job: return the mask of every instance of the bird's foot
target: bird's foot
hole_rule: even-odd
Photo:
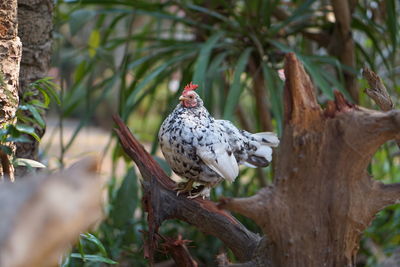
[[[183,193],[189,193],[189,196],[193,188],[193,185],[194,181],[188,180],[190,181],[178,183],[176,187],[173,189],[177,191],[177,196],[178,196]]]
[[[210,197],[210,189],[212,188],[205,186],[200,190],[200,191],[193,195],[190,194],[187,198],[192,199],[199,197],[202,197],[203,199],[207,198],[208,200]]]

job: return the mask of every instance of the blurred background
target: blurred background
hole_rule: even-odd
[[[283,93],[284,75],[282,70],[284,53],[295,52],[316,85],[319,102],[322,106],[333,97],[333,90],[339,90],[352,102],[370,108],[377,108],[363,91],[368,85],[361,77],[361,69],[367,66],[381,76],[397,106],[400,90],[399,23],[400,3],[394,0],[378,1],[362,0],[349,2],[350,10],[343,13],[337,6],[342,1],[288,0],[186,0],[96,0],[68,0],[55,3],[52,66],[49,74],[60,87],[60,105],[54,104],[47,116],[47,130],[41,144],[40,160],[54,169],[60,169],[89,154],[96,152],[102,155],[102,173],[107,178],[105,212],[105,219],[93,233],[82,235],[78,244],[65,258],[61,266],[103,266],[117,263],[121,266],[144,266],[143,245],[146,217],[141,208],[140,178],[130,159],[124,155],[113,132],[112,114],[119,114],[138,138],[170,175],[171,171],[160,155],[157,142],[157,135],[160,124],[178,103],[178,97],[184,85],[192,81],[199,84],[199,93],[213,117],[232,120],[237,126],[253,132],[268,131],[282,132]],[[400,205],[394,205],[379,213],[373,223],[364,234],[358,258],[358,266],[380,266],[385,260],[399,258],[400,252]],[[182,234],[183,238],[193,241],[189,248],[196,259],[205,266],[215,266],[215,255],[226,250],[221,241],[211,236],[204,235],[185,223],[173,220],[164,223],[159,231],[168,236]],[[239,180],[230,185],[223,183],[214,190],[211,199],[216,200],[221,196],[250,196],[273,181],[273,167],[262,169],[242,169]],[[385,183],[400,182],[399,148],[391,142],[384,145],[376,154],[369,168],[371,175]],[[161,250],[156,256],[156,262],[162,266],[169,266],[171,260]],[[247,218],[237,216],[251,231],[260,232],[257,226]],[[234,256],[228,252],[230,259],[234,261]]]

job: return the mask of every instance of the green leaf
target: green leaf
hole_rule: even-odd
[[[147,76],[143,78],[130,94],[127,97],[125,101],[126,101],[126,107],[123,114],[121,114],[123,119],[127,117],[127,116],[131,111],[132,107],[135,105],[135,101],[136,97],[140,91],[156,78],[159,75],[169,68],[174,64],[178,62],[181,62],[186,59],[192,57],[195,52],[193,51],[187,51],[179,55],[174,57],[166,61],[162,64],[150,72]]]
[[[83,29],[85,24],[92,20],[96,13],[94,10],[83,9],[79,9],[77,10],[71,14],[68,20],[71,34],[73,36],[77,33],[82,29]]]
[[[96,51],[100,44],[100,34],[99,30],[96,29],[92,31],[89,37],[88,43],[89,49],[89,55],[90,57],[94,57],[96,53]]]
[[[59,105],[61,104],[61,101],[59,95],[57,91],[59,91],[61,90],[58,84],[55,83],[51,81],[46,81],[44,84],[43,90],[42,93],[45,94],[43,91],[44,91],[50,96],[51,96],[54,101]]]
[[[8,155],[12,155],[13,153],[12,149],[9,147],[4,145],[0,145],[0,150],[7,154]]]
[[[109,93],[113,87],[113,86],[117,80],[118,76],[114,76],[104,81],[104,87],[100,95],[92,100],[92,104],[90,110],[81,116],[81,120],[79,122],[78,126],[77,126],[67,144],[65,145],[64,150],[66,151],[70,148],[81,129],[87,124],[90,118],[91,117],[98,106],[106,97]]]
[[[263,65],[263,72],[264,80],[268,89],[270,93],[270,100],[272,112],[277,123],[278,129],[278,134],[281,134],[283,129],[283,105],[282,101],[283,95],[283,83],[277,75],[277,72],[272,69],[265,63]]]
[[[46,125],[45,122],[39,112],[37,108],[31,105],[26,105],[28,109],[31,113],[33,117],[37,123],[41,128],[45,128]]]
[[[374,30],[373,32],[369,26],[364,24],[362,20],[358,19],[357,17],[353,17],[352,20],[352,27],[359,30],[365,34],[371,41],[373,45],[374,49],[380,56],[387,69],[390,69],[389,62],[388,64],[387,59],[383,53],[383,49],[382,49],[379,41],[379,37],[376,36]]]
[[[245,70],[252,48],[248,47],[250,48],[246,48],[240,56],[235,67],[235,69],[233,81],[230,89],[228,95],[224,110],[224,116],[223,114],[224,119],[231,120],[235,109],[239,101],[241,93],[242,93],[242,88],[241,76],[242,74]]]
[[[15,158],[14,164],[17,166],[22,166],[34,168],[48,168],[45,165],[37,161],[31,159],[23,158],[17,158],[16,160]]]
[[[209,9],[202,6],[197,5],[193,4],[188,4],[187,6],[188,8],[193,10],[198,11],[205,14],[218,19],[225,22],[229,22],[229,20],[228,18],[224,16],[219,13]],[[233,23],[236,21],[232,21]],[[237,26],[237,24],[234,25]]]
[[[10,136],[5,139],[5,142],[26,143],[30,143],[31,141],[30,139],[23,135],[16,137],[10,137]]]
[[[195,64],[193,77],[193,81],[194,83],[199,85],[199,89],[197,90],[200,96],[204,99],[205,99],[205,87],[206,73],[209,62],[210,56],[213,49],[219,40],[224,34],[223,32],[217,32],[208,39],[204,44],[201,49],[198,57]]]
[[[74,79],[75,83],[79,83],[85,77],[87,73],[87,63],[86,61],[82,61],[76,68],[74,74]]]
[[[385,1],[386,5],[387,16],[386,22],[387,28],[389,31],[390,36],[392,44],[393,52],[393,54],[395,54],[397,46],[397,40],[399,32],[398,23],[398,14],[396,10],[395,0],[387,0]]]
[[[315,83],[324,94],[330,98],[328,99],[333,99],[333,91],[330,85],[325,78],[321,73],[321,67],[315,64],[309,60],[305,58],[298,55],[298,57],[302,62],[303,63],[305,68],[310,74]]]
[[[83,257],[81,254],[77,253],[72,253],[69,257],[81,259],[84,261],[95,262],[100,262],[110,264],[118,264],[118,262],[114,261],[113,260],[102,256],[96,255],[91,255],[85,254]]]
[[[39,142],[40,142],[40,138],[36,133],[34,127],[28,125],[22,124],[17,124],[15,127],[18,131],[32,136],[34,138]]]
[[[85,263],[86,259],[85,261],[85,255],[83,247],[82,241],[83,240],[79,239],[78,246],[78,250],[82,259]]]
[[[302,2],[302,3],[287,19],[282,22],[278,24],[277,24],[271,28],[271,35],[273,36],[277,33],[283,28],[293,22],[298,21],[307,21],[313,15],[311,7],[312,5],[316,0],[309,0]]]
[[[101,254],[105,257],[109,256],[108,255],[104,246],[100,240],[95,236],[94,235],[89,233],[84,233],[86,234],[81,234],[81,238],[82,237],[86,240],[87,240],[95,244],[98,248]]]
[[[132,166],[128,171],[121,185],[118,190],[115,200],[113,204],[113,208],[110,215],[114,222],[117,228],[121,228],[126,225],[131,218],[132,218],[137,205],[138,197],[138,193],[137,178],[135,170]]]

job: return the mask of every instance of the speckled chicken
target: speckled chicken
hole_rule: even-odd
[[[204,106],[202,100],[194,90],[199,86],[191,83],[184,88],[183,94],[179,97],[180,102],[171,114],[164,121],[159,132],[159,141],[164,157],[174,172],[182,178],[186,178],[187,182],[179,184],[178,193],[189,193],[189,197],[193,198],[198,196],[209,197],[210,189],[225,179],[233,183],[239,172],[239,165],[243,164],[249,167],[267,167],[272,159],[272,147],[278,146],[279,140],[275,134],[270,132],[265,132],[253,134],[246,131],[237,129],[231,122],[224,120],[217,120],[212,117]],[[191,193],[194,181],[203,185],[201,191],[193,195]]]

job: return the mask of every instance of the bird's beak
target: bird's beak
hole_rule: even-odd
[[[186,100],[186,97],[185,97],[181,95],[179,98],[179,101],[183,101]]]

